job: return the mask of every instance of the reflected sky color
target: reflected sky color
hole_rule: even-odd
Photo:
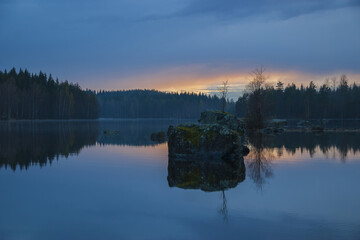
[[[314,151],[310,151],[305,148],[296,148],[294,152],[286,149],[285,147],[281,148],[271,148],[263,149],[271,155],[272,160],[274,163],[287,161],[292,162],[321,159],[341,161],[360,161],[360,151],[356,150],[350,150],[345,153],[340,151],[337,147],[332,147],[325,152],[321,150],[319,146],[317,146]]]
[[[65,80],[78,83],[85,88],[103,89],[155,88],[165,90],[211,91],[212,87],[227,78],[233,85],[244,84],[249,71],[264,64],[272,81],[281,80],[307,83],[311,80],[321,83],[328,77],[338,76],[342,73],[348,74],[351,82],[360,81],[359,73],[360,51],[360,5],[358,0],[302,1],[273,1],[257,0],[235,1],[231,0],[217,1],[192,0],[186,1],[177,0],[105,1],[83,0],[67,1],[53,0],[49,1],[39,0],[1,0],[0,5],[0,40],[0,68],[27,68],[32,72],[44,71]]]
[[[243,238],[265,238],[270,236],[277,239],[336,239],[340,238],[355,239],[359,233],[360,220],[359,216],[360,191],[352,185],[360,180],[360,161],[351,161],[344,164],[337,161],[313,161],[305,157],[295,165],[280,161],[272,165],[273,177],[268,179],[260,191],[249,177],[235,188],[225,192],[227,201],[228,219],[225,223],[219,213],[222,201],[220,192],[205,193],[199,190],[185,190],[177,188],[169,188],[167,181],[167,155],[163,153],[163,144],[152,147],[106,146],[98,145],[82,149],[79,155],[61,158],[50,166],[42,168],[34,166],[25,171],[0,170],[1,213],[0,218],[0,238],[5,239],[61,239],[73,237],[91,239],[107,238],[162,239],[182,239],[186,238],[201,239],[218,239],[222,237],[229,239],[238,239],[240,233]],[[134,154],[140,149],[143,154]]]
[[[360,235],[360,190],[356,185],[360,180],[359,133],[311,135],[302,133],[264,137],[253,145],[250,154],[245,158],[246,178],[235,187],[225,191],[205,192],[200,190],[169,187],[167,144],[148,143],[151,131],[163,129],[166,124],[163,119],[157,124],[153,121],[129,121],[71,122],[14,122],[10,124],[0,124],[0,162],[25,164],[27,160],[32,162],[27,169],[0,167],[0,239],[117,239],[240,239],[345,239],[357,239]],[[57,159],[40,166],[36,158],[57,155]],[[103,129],[110,129],[121,132],[119,136],[103,137]],[[225,222],[222,211],[224,195],[226,199],[227,218]],[[20,142],[14,141],[20,133],[24,139]],[[346,160],[341,158],[346,152]],[[313,142],[303,141],[310,138]],[[34,142],[34,133],[38,137]],[[282,155],[277,154],[282,150]]]

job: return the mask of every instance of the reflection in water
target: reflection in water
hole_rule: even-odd
[[[228,220],[228,215],[227,202],[225,192],[223,189],[221,193],[222,201],[222,206],[219,211],[219,212],[223,217],[223,219],[226,223]]]
[[[104,145],[155,146],[159,144],[150,140],[150,136],[152,132],[166,131],[170,124],[175,125],[181,120],[102,120],[99,121],[0,121],[0,168],[8,167],[14,170],[18,168],[25,169],[34,164],[44,166],[60,156],[66,157],[70,154],[78,154],[83,147],[97,144]],[[349,157],[354,156],[358,158],[360,154],[360,133],[338,133],[334,132],[317,135],[306,133],[290,133],[274,136],[267,135],[250,137],[249,141],[252,146],[252,151],[246,161],[250,178],[260,186],[264,183],[266,178],[272,175],[271,164],[272,159],[281,157],[290,159],[295,158],[300,154],[309,153],[311,157],[321,153],[329,158],[333,157],[340,158],[345,162]],[[113,135],[105,135],[103,130],[111,130],[117,133]]]
[[[277,157],[281,157],[284,149],[289,157],[294,156],[299,150],[301,153],[308,152],[311,158],[317,153],[321,153],[327,157],[340,158],[344,163],[350,154],[356,155],[360,155],[360,134],[355,132],[331,132],[320,134],[302,133],[288,133],[275,136],[266,135],[262,136],[263,148],[277,151]],[[251,145],[252,140],[249,139]]]
[[[248,174],[249,178],[253,180],[256,186],[261,191],[267,179],[273,176],[272,166],[272,161],[282,158],[289,160],[296,157],[299,153],[301,155],[308,153],[312,159],[317,154],[321,154],[327,158],[338,158],[345,162],[348,156],[352,154],[358,158],[360,154],[360,133],[345,133],[333,132],[320,134],[302,133],[296,132],[298,133],[289,133],[278,135],[249,134],[248,139],[251,150],[249,154],[245,159]],[[301,156],[299,159],[303,159]]]
[[[49,162],[50,164],[61,156],[67,157],[71,154],[78,154],[81,149],[85,146],[94,145],[98,134],[97,122],[53,122],[33,122],[25,121],[23,122],[14,122],[2,123],[0,126],[0,168],[9,167],[14,171],[18,167],[21,169],[27,169],[31,165],[37,164],[41,167],[45,165]]]
[[[249,142],[251,146],[250,152],[246,158],[247,167],[250,179],[252,179],[259,190],[262,190],[263,185],[266,183],[266,178],[269,178],[273,176],[273,170],[272,172],[271,162],[275,157],[271,149],[264,147],[263,134],[256,134],[254,135],[249,135]]]
[[[200,189],[208,192],[221,191],[222,195],[222,206],[218,213],[223,214],[224,221],[227,221],[228,212],[225,191],[230,188],[234,188],[241,182],[245,181],[245,169],[244,160],[240,158],[236,165],[231,165],[221,160],[210,160],[206,161],[202,160],[178,159],[169,158],[168,165],[168,175],[167,179],[170,187],[176,187],[186,189]]]
[[[101,145],[119,145],[142,146],[154,146],[159,144],[159,142],[155,142],[151,140],[151,134],[162,131],[166,132],[170,124],[178,124],[180,120],[164,120],[158,119],[156,120],[110,120],[100,121],[100,129],[101,129],[98,141]],[[113,134],[105,134],[103,132],[109,130],[113,132]]]
[[[29,166],[34,165],[45,166],[48,162],[50,164],[61,156],[67,157],[71,154],[78,154],[83,147],[97,144],[104,145],[154,146],[159,144],[151,141],[150,137],[151,133],[166,130],[170,124],[176,124],[177,120],[115,120],[113,121],[0,121],[0,168],[10,168],[15,171],[17,168],[22,169],[28,169]],[[117,134],[105,136],[104,132],[108,128]]]
[[[237,166],[233,166],[221,160],[212,160],[208,161],[198,160],[193,160],[173,159],[169,158],[168,167],[168,175],[167,179],[170,187],[177,187],[185,189],[200,189],[203,191],[207,191],[211,192],[216,191],[222,191],[227,189],[236,187],[241,182],[245,180],[245,167],[242,159]]]

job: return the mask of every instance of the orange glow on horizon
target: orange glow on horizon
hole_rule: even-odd
[[[189,66],[185,67],[179,67],[155,72],[141,73],[133,76],[123,77],[113,77],[107,82],[105,81],[102,89],[112,90],[147,89],[155,89],[160,91],[177,92],[184,92],[207,93],[216,92],[217,87],[224,81],[228,80],[231,92],[242,92],[251,78],[250,74],[252,70],[242,70],[236,71],[220,69],[208,69],[208,67],[202,66]],[[323,85],[326,79],[330,80],[335,76],[339,81],[339,77],[343,72],[324,74],[315,74],[298,71],[274,71],[268,69],[265,73],[269,85],[274,85],[279,81],[283,82],[286,85],[294,82],[298,86],[301,84],[307,85],[313,80],[317,86]],[[349,77],[349,84],[352,84],[353,82],[360,83],[360,74],[356,73],[346,74],[345,70],[344,73]]]

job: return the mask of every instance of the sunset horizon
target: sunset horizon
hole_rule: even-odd
[[[338,77],[342,74],[348,75],[350,83],[360,83],[360,31],[358,27],[360,20],[360,5],[356,0],[342,1],[333,0],[325,4],[320,1],[309,2],[297,1],[289,3],[285,1],[271,3],[262,0],[257,4],[242,4],[231,1],[225,1],[221,4],[216,1],[192,0],[187,2],[176,0],[170,2],[162,0],[144,1],[139,2],[107,0],[101,3],[94,1],[56,1],[46,2],[39,0],[28,1],[20,0],[15,2],[5,1],[0,3],[0,25],[3,30],[0,34],[2,41],[0,63],[0,69],[25,68],[34,73],[41,71],[70,82],[79,83],[82,87],[94,90],[153,89],[164,91],[176,91],[211,92],[212,88],[226,80],[235,87],[236,91],[241,90],[248,81],[250,72],[263,65],[269,78],[269,83],[281,82],[307,85],[312,80],[318,85],[324,84],[326,78]]]
[[[0,240],[110,240],[114,239],[155,240],[234,240],[243,239],[266,240],[360,240],[360,49],[360,0],[66,0],[0,0]]]

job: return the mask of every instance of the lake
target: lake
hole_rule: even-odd
[[[331,132],[316,135],[307,133],[287,133],[277,136],[249,135],[250,154],[244,158],[245,167],[239,171],[240,175],[235,177],[224,174],[218,182],[205,179],[206,190],[179,178],[178,173],[188,166],[174,164],[168,161],[167,143],[155,143],[150,140],[150,133],[158,131],[166,131],[170,124],[177,124],[185,120],[102,120],[98,121],[4,121],[0,122],[0,240],[32,239],[37,240],[47,239],[249,239],[360,239],[360,134]],[[226,171],[226,167],[196,168],[210,176],[216,171]],[[104,134],[104,130],[112,130],[117,134]]]

